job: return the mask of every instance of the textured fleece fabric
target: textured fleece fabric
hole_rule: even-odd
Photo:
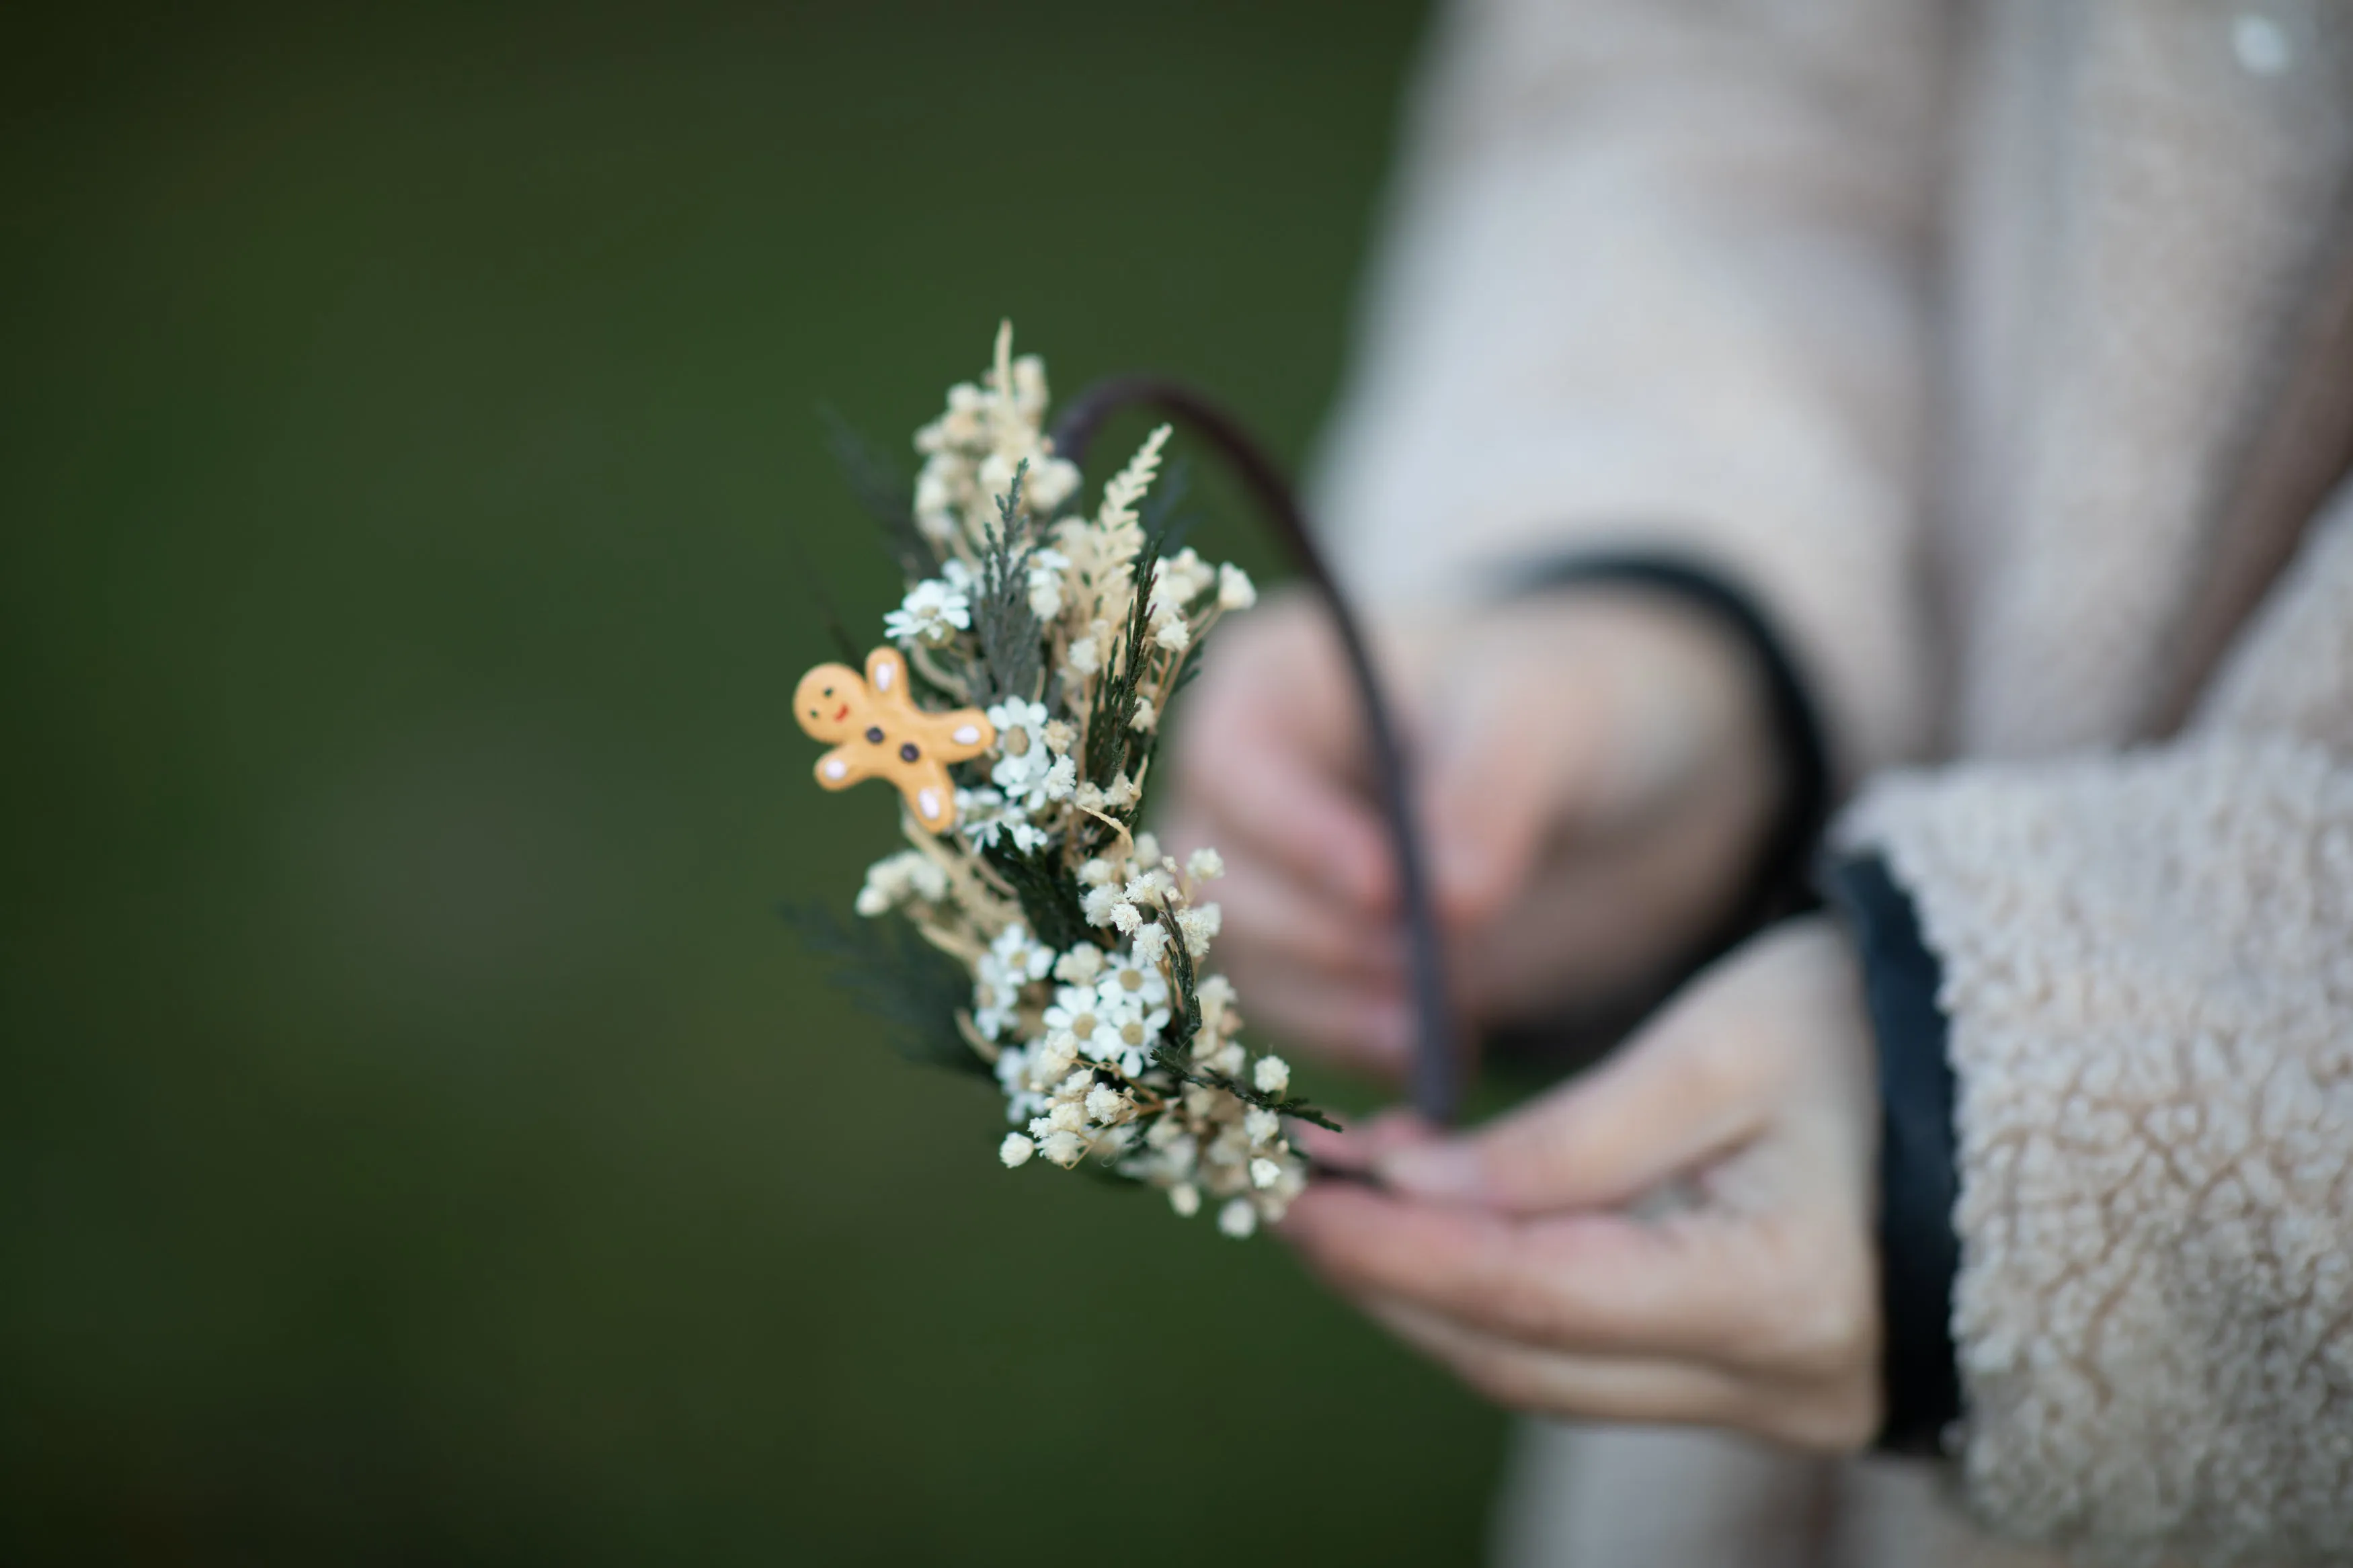
[[[2238,637],[2183,734],[2149,745],[2205,586],[2242,538],[2248,457],[2301,425],[2280,411],[2334,264],[2353,252],[2353,6],[2341,0],[1466,0],[1442,15],[1422,77],[1354,373],[1324,451],[1318,509],[1366,602],[1398,622],[1470,603],[1496,562],[1597,545],[1696,553],[1746,584],[1790,633],[1858,795],[1837,837],[1896,869],[1943,963],[1957,1078],[1962,1257],[1954,1310],[1967,1413],[1944,1473],[1809,1461],[1688,1435],[1531,1426],[1501,1537],[1509,1562],[1627,1564],[1773,1561],[1938,1563],[2055,1561],[1962,1527],[1951,1500],[2000,1537],[2118,1560],[2348,1561],[2353,1545],[2353,503],[2340,495]]]

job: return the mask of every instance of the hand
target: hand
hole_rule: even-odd
[[[1605,1065],[1472,1135],[1444,1140],[1400,1118],[1359,1133],[1307,1139],[1320,1161],[1371,1171],[1382,1186],[1319,1181],[1292,1208],[1282,1230],[1315,1270],[1377,1321],[1505,1405],[1571,1417],[1724,1426],[1802,1447],[1844,1451],[1868,1441],[1881,1419],[1879,1315],[1872,1230],[1878,1122],[1873,1055],[1854,962],[1834,927],[1817,919],[1776,927],[1702,976],[1671,1007]]]
[[[1780,784],[1757,672],[1732,635],[1695,610],[1638,591],[1590,588],[1522,601],[1448,632],[1403,638],[1382,651],[1404,706],[1457,996],[1474,1026],[1533,1016],[1653,976],[1731,908],[1778,804]],[[1397,879],[1368,778],[1356,699],[1322,607],[1297,595],[1264,606],[1222,632],[1172,739],[1176,802],[1165,837],[1181,850],[1214,843],[1226,858],[1220,955],[1258,1023],[1284,1042],[1388,1072],[1401,1067],[1412,1033],[1404,952],[1397,928]]]

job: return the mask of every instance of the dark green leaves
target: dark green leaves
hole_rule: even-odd
[[[987,862],[997,870],[1015,895],[1034,938],[1060,952],[1093,941],[1093,935],[1083,918],[1076,888],[1056,856],[1024,854],[1001,841],[983,852]]]
[[[799,932],[808,952],[829,963],[831,979],[860,1009],[882,1021],[892,1047],[910,1062],[990,1076],[991,1070],[955,1028],[955,1012],[971,1001],[971,980],[959,963],[924,941],[903,917],[892,914],[873,919],[855,918],[846,924],[826,905],[813,903],[779,905],[780,917]]]
[[[942,564],[937,550],[922,533],[914,519],[912,506],[913,482],[903,471],[829,408],[818,410],[827,428],[828,443],[857,500],[880,527],[891,553],[908,580],[915,581],[936,576]]]

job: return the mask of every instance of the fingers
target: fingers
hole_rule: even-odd
[[[1741,1227],[1700,1218],[1649,1226],[1615,1215],[1579,1215],[1522,1222],[1482,1211],[1431,1205],[1350,1184],[1315,1185],[1293,1206],[1282,1231],[1314,1269],[1345,1295],[1403,1301],[1487,1333],[1582,1354],[1660,1355],[1715,1363],[1738,1339],[1768,1272]]]
[[[1356,912],[1385,915],[1395,901],[1395,877],[1388,839],[1373,806],[1332,760],[1301,748],[1299,735],[1247,730],[1212,758],[1193,754],[1186,772],[1187,800],[1227,841],[1221,850],[1252,854]]]
[[[1261,858],[1228,853],[1225,875],[1217,884],[1214,896],[1223,911],[1222,931],[1229,945],[1247,945],[1266,961],[1305,968],[1324,974],[1399,990],[1406,973],[1402,934],[1395,921],[1336,902]],[[1171,833],[1172,841],[1182,844],[1189,825],[1180,824]]]
[[[1440,1132],[1410,1110],[1394,1108],[1338,1131],[1302,1121],[1290,1130],[1293,1140],[1317,1164],[1335,1170],[1358,1173],[1368,1171],[1376,1161],[1393,1149],[1440,1137]]]
[[[1390,1077],[1401,1071],[1410,1053],[1414,1027],[1410,1006],[1401,992],[1276,961],[1268,963],[1244,946],[1228,947],[1221,938],[1225,971],[1242,995],[1249,1023],[1289,1045],[1314,1052],[1326,1059]]]
[[[1764,1091],[1771,1065],[1743,1052],[1716,1010],[1685,1002],[1649,1026],[1601,1067],[1471,1135],[1449,1142],[1400,1150],[1380,1162],[1381,1178],[1398,1191],[1441,1202],[1485,1205],[1504,1213],[1531,1214],[1617,1205],[1751,1138],[1771,1113]]]
[[[1373,1296],[1360,1303],[1366,1311],[1403,1341],[1440,1362],[1488,1398],[1512,1408],[1607,1421],[1710,1425],[1736,1425],[1750,1408],[1751,1394],[1740,1380],[1713,1368],[1669,1360],[1593,1356],[1544,1350],[1481,1332],[1407,1301]]]
[[[1530,879],[1546,841],[1569,816],[1582,761],[1601,749],[1589,689],[1568,683],[1548,688],[1539,698],[1524,681],[1455,682],[1443,707],[1432,713],[1423,758],[1433,880],[1442,911],[1451,924],[1469,927],[1488,920],[1509,904]]]
[[[1364,743],[1360,710],[1329,623],[1319,606],[1294,596],[1261,606],[1211,645],[1204,678],[1183,708],[1171,757],[1187,816],[1213,836],[1229,858],[1261,855],[1306,884],[1365,910],[1385,910],[1393,897],[1393,870],[1377,815],[1363,795]]]

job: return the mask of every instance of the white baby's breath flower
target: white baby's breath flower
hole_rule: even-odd
[[[1107,1125],[1120,1121],[1130,1110],[1130,1102],[1124,1095],[1107,1086],[1098,1086],[1090,1092],[1084,1103],[1086,1113],[1094,1121]]]
[[[1272,1110],[1253,1107],[1245,1113],[1242,1124],[1245,1134],[1252,1145],[1264,1146],[1277,1142],[1282,1136],[1281,1117]]]
[[[1239,1042],[1229,1041],[1216,1050],[1209,1061],[1215,1069],[1229,1078],[1234,1078],[1241,1072],[1246,1063],[1246,1052]]]
[[[1056,758],[1039,785],[1036,793],[1047,803],[1056,803],[1071,798],[1075,792],[1077,781],[1075,758],[1065,755]]]
[[[1213,940],[1221,930],[1222,908],[1215,903],[1207,903],[1179,911],[1176,918],[1189,955],[1197,959],[1206,956]]]
[[[1270,1055],[1260,1059],[1253,1070],[1253,1083],[1261,1092],[1280,1097],[1287,1092],[1290,1080],[1290,1069],[1285,1060],[1278,1056]]]
[[[1073,1168],[1085,1154],[1086,1142],[1072,1131],[1058,1131],[1048,1135],[1039,1145],[1039,1152],[1049,1161],[1065,1169]]]
[[[1070,1073],[1079,1056],[1075,1037],[1065,1031],[1055,1031],[1035,1047],[1030,1067],[1030,1076],[1040,1090]]]
[[[1062,458],[1050,457],[1034,461],[1026,488],[1028,499],[1033,514],[1041,518],[1050,517],[1079,488],[1082,479],[1076,466]]]
[[[1037,1150],[1032,1140],[1018,1132],[1007,1133],[998,1149],[999,1159],[1008,1169],[1017,1167],[1026,1163]]]
[[[1150,733],[1158,723],[1158,715],[1149,698],[1139,697],[1131,721],[1131,728],[1138,733]]]
[[[1204,847],[1194,851],[1186,863],[1187,873],[1197,880],[1208,880],[1221,878],[1226,871],[1220,854],[1213,847]]]
[[[963,463],[948,452],[934,452],[918,475],[914,495],[914,515],[920,532],[935,545],[944,544],[955,538],[958,529],[958,511],[966,482]]]
[[[1219,607],[1227,611],[1238,611],[1252,607],[1257,598],[1255,587],[1248,574],[1239,567],[1229,563],[1219,566],[1218,574]]]
[[[1113,904],[1110,910],[1111,924],[1124,934],[1133,935],[1144,924],[1144,917],[1134,903],[1123,900]],[[1110,889],[1098,889],[1106,892]]]
[[[941,579],[927,579],[918,583],[907,592],[900,609],[885,615],[886,636],[905,645],[919,642],[934,646],[946,642],[955,632],[970,628],[971,622],[969,602],[966,593]]]
[[[1048,402],[1048,389],[1045,365],[1041,357],[1033,353],[1020,356],[1010,361],[1009,373],[1014,405],[1027,422],[1035,423],[1040,418]]]
[[[1126,911],[1133,921],[1134,918],[1133,907],[1124,900],[1121,889],[1111,885],[1090,888],[1082,897],[1081,903],[1083,918],[1092,926],[1116,925],[1121,911]],[[1135,928],[1132,923],[1121,929],[1131,931]]]
[[[1064,600],[1064,573],[1071,564],[1069,557],[1055,549],[1041,547],[1029,555],[1026,582],[1027,602],[1031,612],[1040,622],[1050,623],[1060,615]]]
[[[1260,1156],[1250,1163],[1249,1173],[1251,1183],[1256,1188],[1266,1189],[1274,1186],[1282,1176],[1282,1169],[1275,1161]]]
[[[1167,945],[1167,935],[1165,927],[1155,924],[1139,928],[1131,940],[1132,950],[1138,962],[1147,965],[1157,965],[1164,955]]]
[[[1187,623],[1180,619],[1172,619],[1161,625],[1154,634],[1154,641],[1162,648],[1175,652],[1182,652],[1190,645],[1190,632]]]
[[[1260,1219],[1254,1207],[1247,1198],[1237,1197],[1229,1201],[1221,1208],[1218,1219],[1218,1227],[1224,1236],[1236,1240],[1246,1239],[1255,1233]],[[1048,1152],[1050,1158],[1053,1157],[1050,1148]]]
[[[1063,1100],[1053,1105],[1044,1118],[1049,1131],[1060,1131],[1075,1132],[1084,1131],[1087,1121],[1086,1110],[1082,1103]]]
[[[1017,473],[1021,471],[1022,460],[1001,449],[988,453],[981,461],[976,474],[976,480],[989,503],[989,522],[997,522],[1001,502],[1009,498]],[[1025,510],[1029,500],[1026,473],[1022,473],[1024,495],[1020,498]]]
[[[1172,1209],[1180,1218],[1190,1218],[1198,1215],[1202,1203],[1198,1189],[1189,1183],[1179,1183],[1168,1190],[1168,1198]]]

